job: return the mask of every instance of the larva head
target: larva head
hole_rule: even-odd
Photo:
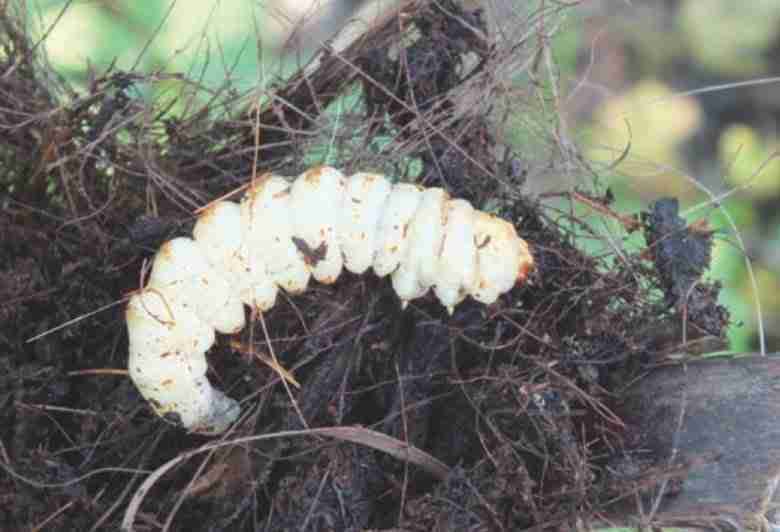
[[[518,284],[524,284],[528,277],[533,271],[535,268],[535,264],[533,256],[531,253],[529,244],[524,240],[518,238],[519,242],[518,257],[519,263],[516,282]]]
[[[513,225],[505,220],[478,210],[475,214],[475,233],[474,238],[477,249],[478,269],[478,275],[470,291],[471,295],[477,300],[486,304],[493,304],[500,294],[507,292],[518,282],[524,281],[533,266],[533,258],[530,253],[527,243],[518,236]]]

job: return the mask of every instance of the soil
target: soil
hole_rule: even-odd
[[[138,88],[164,76],[115,71],[94,76],[87,95],[69,97],[65,86],[40,63],[18,19],[0,8],[4,53],[0,55],[0,184],[6,193],[0,219],[0,463],[0,529],[118,530],[129,514],[136,530],[410,530],[511,530],[593,523],[615,496],[608,462],[622,450],[625,426],[610,410],[625,383],[674,354],[723,344],[729,313],[717,303],[719,286],[700,278],[709,261],[710,240],[701,228],[685,226],[672,199],[661,200],[625,228],[645,233],[647,247],[593,256],[581,244],[594,236],[587,222],[521,194],[528,158],[500,143],[502,96],[497,77],[518,55],[539,53],[529,43],[497,44],[480,14],[445,0],[434,4],[408,2],[342,51],[324,53],[320,67],[278,83],[279,105],[218,112],[217,103],[175,120],[141,97]],[[122,296],[139,287],[143,267],[164,240],[191,231],[193,209],[246,183],[257,166],[291,176],[303,170],[312,138],[331,137],[319,121],[329,104],[359,85],[362,104],[349,118],[371,125],[367,131],[342,133],[333,141],[345,172],[370,168],[429,186],[441,186],[512,221],[532,247],[536,268],[528,281],[488,307],[468,300],[451,317],[429,296],[402,310],[387,280],[343,274],[335,286],[315,286],[301,296],[285,297],[259,321],[235,338],[221,337],[209,356],[211,381],[242,402],[244,417],[223,439],[188,433],[154,416],[125,374],[127,349]],[[272,352],[301,384],[300,389],[285,387],[277,373],[253,354]],[[478,85],[486,106],[475,111],[461,103]],[[145,492],[137,491],[150,472],[178,458]],[[611,210],[608,197],[589,196],[605,216],[626,217]],[[350,437],[307,430],[324,427],[353,427]],[[415,27],[417,38],[404,42],[398,32]],[[391,139],[386,146],[365,148],[380,135]],[[197,451],[215,440],[226,445]],[[416,160],[417,172],[401,162]]]

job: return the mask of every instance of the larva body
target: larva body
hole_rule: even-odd
[[[205,375],[207,368],[205,353],[214,343],[215,333],[234,334],[245,326],[244,304],[263,312],[274,306],[280,288],[293,295],[305,291],[311,278],[323,283],[334,283],[344,268],[359,275],[372,268],[378,276],[391,275],[392,284],[403,304],[426,294],[431,289],[448,311],[468,296],[488,305],[527,277],[534,264],[528,247],[509,222],[474,209],[466,200],[451,199],[444,190],[405,184],[392,185],[382,176],[363,172],[347,177],[334,168],[320,167],[305,172],[292,183],[278,176],[267,175],[251,184],[240,204],[224,200],[211,205],[199,216],[192,238],[177,238],[165,243],[156,254],[147,287],[131,296],[126,312],[129,340],[129,373],[137,387],[159,415],[175,419],[188,430],[223,432],[239,414],[238,404],[211,386]]]

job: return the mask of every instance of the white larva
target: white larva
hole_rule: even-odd
[[[474,209],[466,200],[450,199],[445,190],[404,184],[391,185],[383,176],[361,172],[348,178],[333,168],[319,167],[304,173],[291,184],[279,176],[266,175],[251,184],[240,204],[222,200],[208,207],[200,216],[193,231],[194,239],[177,238],[165,243],[157,253],[147,287],[131,296],[126,312],[129,341],[129,374],[138,388],[159,415],[174,419],[192,431],[222,432],[239,416],[239,404],[212,387],[206,376],[207,366],[205,354],[215,341],[215,332],[233,334],[245,327],[243,304],[264,312],[274,306],[279,288],[293,294],[306,290],[311,276],[323,283],[334,283],[344,268],[359,275],[372,267],[378,276],[392,275],[392,284],[403,305],[433,289],[434,294],[451,313],[456,305],[469,296],[488,305],[527,277],[534,263],[526,242],[519,237],[511,223]]]

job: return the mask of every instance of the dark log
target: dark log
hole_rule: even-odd
[[[658,368],[629,388],[615,409],[626,424],[625,454],[607,467],[618,480],[615,487],[625,495],[613,508],[619,522],[639,522],[649,526],[697,526],[733,529],[765,529],[780,476],[780,356],[731,358],[716,358]]]

